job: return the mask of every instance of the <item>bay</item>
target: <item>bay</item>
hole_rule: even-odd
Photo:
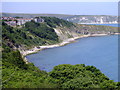
[[[37,53],[26,56],[26,58],[36,66],[42,70],[44,70],[48,72],[52,70],[54,67],[55,66],[61,64],[73,64],[71,65],[79,64],[92,65],[101,70],[101,72],[105,74],[107,76],[112,80],[116,81],[117,83],[118,79],[118,35],[112,35],[110,36],[94,37],[90,37],[86,38],[78,39],[76,43],[72,43],[65,46],[55,48],[47,49],[41,51]]]

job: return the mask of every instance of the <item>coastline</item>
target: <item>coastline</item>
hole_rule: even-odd
[[[37,46],[38,47],[35,46],[34,48],[27,50],[19,50],[21,54],[24,59],[24,60],[26,63],[27,65],[29,62],[25,56],[29,55],[30,54],[36,53],[40,51],[45,49],[58,47],[63,46],[70,43],[74,42],[78,39],[82,38],[91,37],[104,36],[110,35],[108,34],[90,34],[92,35],[89,34],[87,35],[83,35],[72,38],[70,38],[61,42],[61,43],[51,45]],[[117,33],[113,34],[109,34],[112,35],[116,35],[120,34],[120,33]]]

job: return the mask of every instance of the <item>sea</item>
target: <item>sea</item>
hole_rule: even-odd
[[[94,66],[98,69],[108,77],[112,80],[116,82],[118,82],[118,41],[119,35],[110,35],[108,36],[90,37],[78,39],[77,42],[69,44],[65,46],[48,49],[47,49],[40,51],[39,52],[34,54],[28,55],[25,57],[27,58],[29,62],[31,62],[37,67],[42,70],[49,72],[56,66],[60,64],[71,64],[73,65],[78,64],[82,64]],[[106,24],[106,26],[112,26],[117,27],[117,24],[111,25]]]

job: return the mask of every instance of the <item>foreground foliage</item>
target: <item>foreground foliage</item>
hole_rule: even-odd
[[[62,88],[67,88],[71,89],[80,88],[117,88],[117,83],[114,82],[107,77],[102,73],[97,68],[93,66],[86,66],[83,64],[72,65],[68,64],[62,64],[64,65],[59,65],[55,67],[54,68],[50,73],[49,72],[51,78],[50,81],[55,83],[59,83],[59,86]]]
[[[19,52],[20,51],[15,51],[11,50],[8,46],[5,46],[3,43],[3,47],[6,47],[3,51],[2,69],[2,80],[3,88],[67,88],[71,89],[80,88],[118,88],[118,87],[120,84],[115,82],[114,82],[107,77],[103,74],[97,69],[93,66],[85,66],[84,64],[80,64],[74,65],[66,64],[55,66],[53,70],[52,71],[47,73],[48,72],[42,71],[40,70],[31,63],[27,64],[26,65],[22,58]]]

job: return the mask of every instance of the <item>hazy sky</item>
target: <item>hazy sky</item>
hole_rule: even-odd
[[[56,14],[65,14],[80,15],[117,15],[118,13],[118,3],[116,2],[3,2],[2,5],[2,12],[15,13],[41,13]]]
[[[0,0],[3,2],[119,2],[119,0]]]

